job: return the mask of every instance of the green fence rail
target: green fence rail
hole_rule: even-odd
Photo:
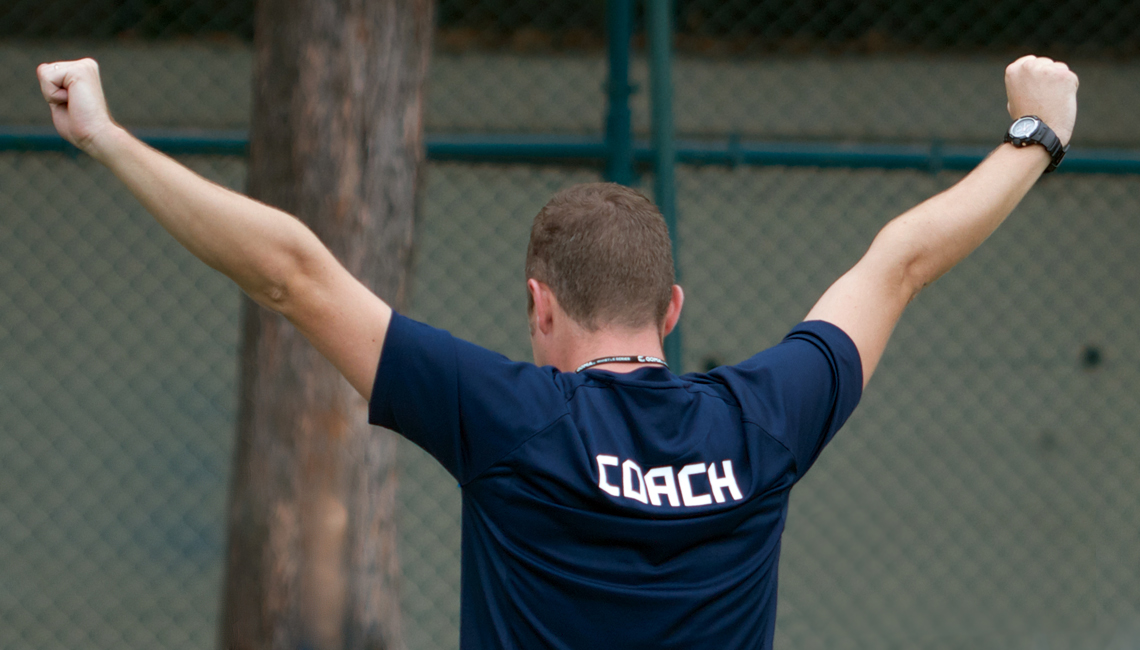
[[[757,141],[730,137],[720,140],[675,140],[674,147],[675,162],[682,164],[728,166],[773,166],[868,169],[912,169],[932,172],[970,170],[991,151],[986,147],[945,144],[937,141],[927,144],[900,144]],[[591,136],[512,134],[429,134],[424,138],[428,160],[507,163],[524,163],[600,167],[612,158],[605,139]],[[249,145],[245,131],[224,131],[139,129],[134,131],[144,142],[168,154],[245,156]],[[1092,147],[1071,149],[1057,174],[1140,174],[1140,149]],[[0,151],[21,152],[79,152],[48,127],[0,127]],[[633,161],[650,171],[655,160],[655,147],[649,141],[633,140]]]

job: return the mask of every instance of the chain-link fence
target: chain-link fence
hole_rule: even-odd
[[[863,2],[851,0],[673,0],[678,46],[685,52],[720,55],[821,52],[950,51],[1005,51],[1029,49],[1108,56],[1131,56],[1140,53],[1140,6],[1129,0],[1097,0],[1093,3],[1072,0],[907,0],[899,2]],[[12,0],[0,14],[0,37],[128,38],[225,37],[250,40],[253,32],[252,0]],[[506,49],[526,52],[600,50],[605,44],[604,0],[437,0],[441,45],[446,49]]]
[[[1140,268],[1140,177],[1061,174],[1047,178],[980,251],[918,298],[904,317],[859,410],[794,494],[782,561],[778,648],[1137,648],[1140,644]],[[0,648],[201,647],[213,645],[219,604],[225,495],[234,425],[238,291],[179,249],[106,172],[87,158],[55,153],[0,153],[0,488]],[[864,142],[996,143],[1007,124],[1000,71],[1011,56],[1035,48],[1071,55],[1083,82],[1076,146],[1140,147],[1136,3],[1122,2],[856,3],[677,0],[676,104],[678,130],[686,137]],[[686,288],[685,365],[689,370],[737,360],[779,340],[834,278],[855,261],[885,220],[954,182],[957,174],[904,171],[685,166],[677,170],[681,264]],[[128,126],[242,129],[248,124],[251,2],[121,2],[15,1],[0,12],[0,52],[0,126],[48,124],[32,72],[40,61],[91,54],[99,57],[112,109]],[[440,0],[426,116],[429,132],[597,134],[604,120],[603,2]],[[411,315],[517,358],[529,358],[521,268],[531,218],[553,191],[598,175],[587,167],[430,163],[417,227]],[[458,616],[458,488],[433,460],[407,444],[401,448],[401,545],[407,642],[412,650],[456,647]],[[244,161],[235,157],[188,157],[185,163],[234,188],[244,185]],[[635,130],[649,126],[644,92],[634,95]],[[634,82],[646,89],[645,64],[635,61]]]

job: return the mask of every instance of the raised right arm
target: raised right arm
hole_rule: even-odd
[[[846,332],[858,347],[863,367],[864,384],[869,380],[905,307],[919,292],[972,252],[1001,224],[1047,168],[1051,156],[1039,145],[1022,148],[1003,143],[983,162],[951,188],[927,200],[891,221],[882,229],[863,258],[828,289],[805,319],[831,322]],[[1076,120],[1078,78],[1065,64],[1028,55],[1012,63],[1006,70],[1008,109],[1012,119],[1035,114],[1053,128],[1063,145],[1068,143]]]
[[[90,59],[41,65],[37,71],[43,93],[51,108],[53,121],[62,136],[109,168],[167,231],[200,260],[234,280],[254,301],[287,317],[366,399],[370,396],[374,376],[392,309],[349,273],[306,226],[294,217],[211,182],[134,138],[111,119],[103,95],[96,62]]]

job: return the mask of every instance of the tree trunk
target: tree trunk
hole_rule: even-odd
[[[228,550],[220,640],[224,648],[247,649],[402,648],[397,587],[399,574],[394,523],[394,435],[366,425],[366,403],[288,322],[247,300],[244,305],[239,428],[230,498]],[[249,184],[251,196],[294,214],[311,227],[347,268],[397,309],[403,305],[411,251],[414,199],[422,153],[422,92],[433,24],[431,0],[259,0],[255,20],[254,116],[252,121]]]

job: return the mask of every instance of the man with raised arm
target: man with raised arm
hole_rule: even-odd
[[[573,187],[556,194],[535,219],[526,260],[528,311],[535,364],[514,362],[397,314],[349,274],[306,227],[288,215],[208,182],[135,139],[111,120],[104,102],[96,62],[89,60],[41,65],[37,73],[60,135],[110,168],[168,231],[191,252],[238,283],[255,301],[286,316],[370,402],[370,421],[395,430],[430,452],[463,486],[461,644],[463,648],[770,648],[774,637],[777,563],[790,490],[853,411],[904,308],[915,295],[978,246],[1007,216],[1043,172],[1060,162],[1075,124],[1077,78],[1064,64],[1028,55],[1006,68],[1008,109],[1014,121],[1004,143],[958,184],[887,223],[859,262],[831,286],[781,343],[741,363],[701,374],[673,375],[662,358],[662,340],[678,321],[684,294],[674,283],[669,238],[654,205],[634,190],[603,183]]]

